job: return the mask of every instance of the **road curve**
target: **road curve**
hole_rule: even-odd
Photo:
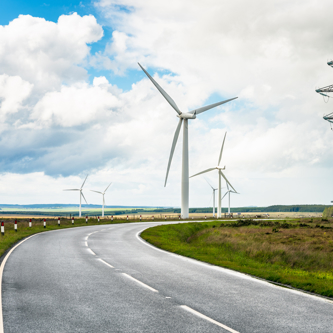
[[[4,333],[71,332],[229,332],[235,333],[318,332],[333,332],[333,302],[300,292],[276,286],[242,274],[179,256],[154,248],[139,238],[138,234],[147,227],[163,223],[152,222],[81,227],[41,233],[29,239],[16,248],[9,257],[4,268],[2,280],[2,302]]]

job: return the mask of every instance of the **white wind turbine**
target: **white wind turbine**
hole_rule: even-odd
[[[187,112],[181,112],[178,107],[174,101],[150,75],[142,66],[138,63],[141,68],[147,76],[175,111],[177,112],[179,120],[174,136],[171,149],[166,175],[165,182],[164,186],[166,186],[169,171],[171,163],[175,148],[179,135],[180,130],[183,122],[184,122],[183,131],[183,139],[182,162],[182,169],[181,192],[181,216],[183,219],[189,217],[189,174],[188,151],[188,119],[195,119],[197,115],[210,109],[233,100],[237,98],[237,97],[216,103],[209,105]]]
[[[230,190],[227,182],[226,186],[227,184],[227,191],[222,198],[223,199],[228,193],[228,214],[230,217],[230,193],[240,194],[238,192]]]
[[[87,175],[80,189],[66,189],[63,191],[79,191],[80,193],[80,200],[79,213],[79,217],[81,217],[81,198],[82,196],[85,201],[87,205],[87,202],[83,194],[82,190],[88,176],[89,175]]]
[[[194,175],[189,178],[191,178],[204,173],[209,172],[213,170],[217,170],[218,172],[219,183],[218,192],[218,208],[217,217],[220,218],[221,216],[221,203],[222,199],[221,194],[222,194],[221,189],[222,191],[221,182],[221,178],[222,176],[225,180],[227,184],[229,184],[234,191],[237,192],[230,183],[225,176],[222,171],[223,170],[225,170],[225,166],[222,168],[220,165],[220,163],[222,158],[222,154],[226,136],[227,133],[225,133],[225,134],[222,145],[218,161],[218,165],[215,167],[207,169]]]
[[[112,181],[107,187],[104,192],[103,192],[92,190],[91,191],[101,194],[102,194],[103,198],[102,213],[102,217],[104,217],[104,213],[105,199],[104,197],[105,193],[112,183]]]
[[[209,186],[212,188],[213,192],[213,217],[215,217],[215,201],[216,203],[215,196],[215,191],[219,189],[215,188],[213,188],[211,184],[205,179]]]

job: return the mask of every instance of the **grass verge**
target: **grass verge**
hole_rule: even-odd
[[[141,237],[152,244],[168,251],[220,266],[256,276],[268,280],[284,284],[328,297],[333,297],[333,223],[324,219],[313,219],[305,220],[300,221],[263,221],[241,220],[233,223],[227,222],[192,223],[160,226],[150,228],[141,233]]]

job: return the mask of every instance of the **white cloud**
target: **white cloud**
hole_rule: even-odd
[[[103,36],[103,32],[102,28],[91,15],[82,17],[75,13],[70,15],[61,15],[57,23],[44,20],[46,19],[33,17],[29,15],[21,15],[5,26],[0,26],[0,72],[13,76],[19,76],[24,80],[29,82],[35,84],[35,88],[42,92],[46,92],[50,89],[57,88],[64,82],[73,82],[86,78],[87,74],[86,70],[81,66],[90,53],[90,49],[87,43],[95,42]]]
[[[30,95],[33,85],[28,82],[24,81],[21,77],[17,76],[9,76],[5,74],[0,75],[0,109],[1,121],[5,121],[5,115],[14,113],[18,112],[21,107],[24,100]]]
[[[172,139],[177,123],[176,114],[146,78],[133,84],[129,91],[121,91],[109,77],[95,77],[92,84],[87,83],[87,66],[93,65],[103,70],[110,69],[117,75],[124,75],[138,68],[137,61],[141,62],[175,100],[182,111],[200,106],[212,95],[210,102],[215,102],[218,98],[239,96],[238,100],[198,116],[196,120],[190,122],[190,172],[194,173],[216,164],[224,131],[229,130],[222,162],[227,165],[226,175],[241,195],[232,199],[236,205],[265,205],[279,203],[314,203],[325,202],[329,195],[327,180],[333,159],[330,147],[331,132],[320,116],[331,111],[331,103],[324,104],[314,92],[314,87],[330,84],[333,71],[325,65],[326,59],[332,56],[331,34],[333,23],[327,10],[328,1],[318,2],[308,0],[299,5],[297,1],[246,1],[223,2],[219,0],[189,1],[103,0],[96,4],[114,30],[104,52],[91,55],[88,44],[100,39],[103,33],[101,27],[92,16],[81,17],[76,14],[60,17],[57,23],[48,22],[43,19],[23,15],[0,29],[0,74],[16,78],[21,94],[5,93],[0,98],[6,110],[18,110],[1,130],[2,170],[19,173],[28,173],[31,180],[40,177],[47,183],[51,174],[60,183],[59,188],[72,182],[71,176],[90,172],[89,185],[104,187],[104,181],[114,180],[114,204],[163,205],[179,205],[181,156],[181,137],[178,143],[170,172],[168,188],[162,188]],[[210,189],[201,177],[191,180],[191,206],[209,206]],[[26,180],[27,190],[34,181]],[[50,195],[48,202],[55,201],[56,196]],[[206,176],[216,183],[214,174]],[[9,124],[13,125],[16,131],[9,131]],[[66,202],[70,199],[62,197],[58,201]],[[41,194],[36,192],[36,203]],[[9,174],[3,176],[14,181]]]

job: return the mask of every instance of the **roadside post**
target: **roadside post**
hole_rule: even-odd
[[[111,221],[113,221],[113,214],[111,217]]]
[[[166,214],[165,216],[165,221],[166,219]]]
[[[179,216],[179,221],[180,219],[180,214]]]
[[[141,217],[142,217],[140,214],[140,220],[141,222]]]
[[[44,218],[44,222],[43,225],[44,223],[44,228],[46,228],[46,220]]]
[[[206,214],[205,216],[205,221],[206,219]]]
[[[154,220],[154,216],[152,216],[153,222]]]
[[[1,234],[4,235],[4,223],[2,220],[1,225]]]
[[[98,222],[100,222],[100,217],[98,215]]]
[[[32,220],[30,218],[29,223],[29,227],[32,227]]]
[[[58,226],[60,226],[60,217],[58,217]]]
[[[17,220],[15,220],[14,227],[15,232],[17,232]]]
[[[86,223],[88,223],[88,216],[86,216]]]
[[[74,225],[74,215],[72,218],[72,225]]]
[[[127,216],[127,222],[128,220],[128,214]]]

